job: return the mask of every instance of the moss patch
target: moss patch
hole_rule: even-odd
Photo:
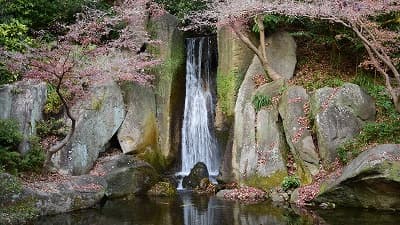
[[[169,164],[167,159],[163,155],[160,150],[159,150],[156,148],[152,149],[149,149],[143,152],[142,154],[138,155],[139,158],[145,161],[150,164],[160,173],[163,171],[165,171]]]
[[[268,177],[264,177],[257,175],[250,176],[249,178],[244,179],[243,183],[246,185],[253,187],[259,188],[267,192],[273,188],[276,187],[280,187],[283,180],[287,175],[286,171],[281,170],[276,172]]]
[[[231,70],[229,74],[218,74],[216,79],[217,83],[217,88],[218,102],[219,106],[224,114],[229,118],[233,117],[235,106],[237,94],[240,87],[240,85],[243,80],[243,76],[239,72],[235,70]]]
[[[31,197],[30,198],[19,201],[16,203],[5,207],[1,207],[0,210],[0,224],[21,224],[25,223],[25,222],[33,219],[39,215],[39,210],[35,205],[35,199]]]

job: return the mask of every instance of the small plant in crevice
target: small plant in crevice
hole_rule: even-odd
[[[58,138],[62,138],[66,136],[67,132],[67,128],[63,119],[50,118],[47,120],[38,122],[36,127],[38,136],[41,138],[44,138],[50,136],[57,136]]]
[[[63,106],[62,102],[60,98],[56,92],[56,88],[54,86],[50,85],[48,85],[47,88],[47,100],[44,107],[44,113],[50,115],[56,115],[60,114]]]
[[[301,183],[299,177],[295,176],[291,175],[293,176],[288,176],[284,177],[284,178],[281,184],[282,189],[285,191],[299,187]]]
[[[260,94],[257,94],[253,97],[252,102],[252,103],[257,113],[262,108],[268,106],[272,104],[272,100],[271,96],[264,95]]]

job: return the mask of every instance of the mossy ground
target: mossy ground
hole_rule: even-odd
[[[272,188],[276,187],[280,187],[283,180],[287,175],[286,171],[278,171],[267,177],[263,177],[258,175],[253,175],[249,177],[244,179],[243,182],[245,185],[258,188],[263,190],[267,192],[271,190]]]

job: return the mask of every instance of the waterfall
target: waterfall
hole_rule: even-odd
[[[182,129],[182,156],[181,154],[182,164],[181,171],[178,175],[186,176],[197,162],[201,162],[205,163],[208,169],[210,176],[217,176],[219,169],[219,154],[213,127],[214,121],[214,104],[212,92],[212,72],[213,58],[211,46],[214,39],[207,37],[200,37],[198,38],[190,38],[186,39],[187,50],[186,71],[186,93],[183,124]]]

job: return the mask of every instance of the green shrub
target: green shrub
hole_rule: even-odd
[[[16,73],[10,72],[3,63],[0,62],[0,85],[13,83],[14,82],[20,80],[21,77],[20,74]]]
[[[29,140],[31,149],[26,155],[21,155],[17,150],[17,146],[21,141],[23,137],[18,128],[17,122],[13,120],[6,120],[0,119],[0,168],[8,172],[15,174],[22,171],[27,171],[38,172],[42,167],[45,157],[44,153],[39,143],[38,138],[33,137]]]
[[[27,33],[28,31],[28,27],[24,24],[17,20],[13,19],[10,22],[6,23],[1,23],[0,26],[0,46],[3,46],[5,49],[10,50],[17,51],[21,51],[25,50],[27,46],[32,46],[33,44],[33,39],[29,38]]]
[[[206,9],[207,5],[206,6],[207,1],[205,0],[156,0],[154,1],[164,6],[165,9],[172,14],[178,17],[178,18],[182,18],[186,15],[193,11],[197,11],[201,10]]]
[[[67,132],[65,124],[63,120],[64,119],[58,119],[51,117],[53,118],[51,118],[47,120],[38,122],[37,125],[37,133],[40,138],[44,138],[48,136],[53,135],[61,138],[65,137]]]
[[[300,179],[296,176],[291,175],[293,176],[288,176],[284,177],[283,182],[282,180],[281,186],[283,189],[283,190],[287,191],[287,190],[296,188],[300,186]]]
[[[52,115],[56,115],[60,113],[63,106],[62,102],[56,91],[55,87],[51,85],[48,85],[47,88],[47,99],[46,103],[44,107],[44,113]]]
[[[254,107],[257,112],[262,108],[266,106],[268,106],[272,104],[272,98],[269,96],[264,95],[260,94],[258,94],[254,96],[252,102]]]
[[[82,11],[83,6],[91,4],[97,6],[103,7],[106,1],[78,0],[54,0],[50,1],[46,0],[0,0],[0,5],[2,6],[0,10],[0,15],[2,15],[0,22],[8,21],[13,18],[15,18],[21,21],[25,24],[34,29],[48,29],[50,25],[57,23],[70,23],[74,21],[74,15],[78,12]]]
[[[18,121],[7,119],[0,119],[0,145],[4,148],[16,148],[21,141],[23,137],[19,130],[19,126],[17,122]]]
[[[29,142],[30,144],[30,148],[29,152],[25,155],[21,157],[21,161],[19,162],[19,166],[18,171],[27,171],[39,173],[42,169],[45,158],[45,154],[39,142],[39,138],[37,137],[31,137]]]

